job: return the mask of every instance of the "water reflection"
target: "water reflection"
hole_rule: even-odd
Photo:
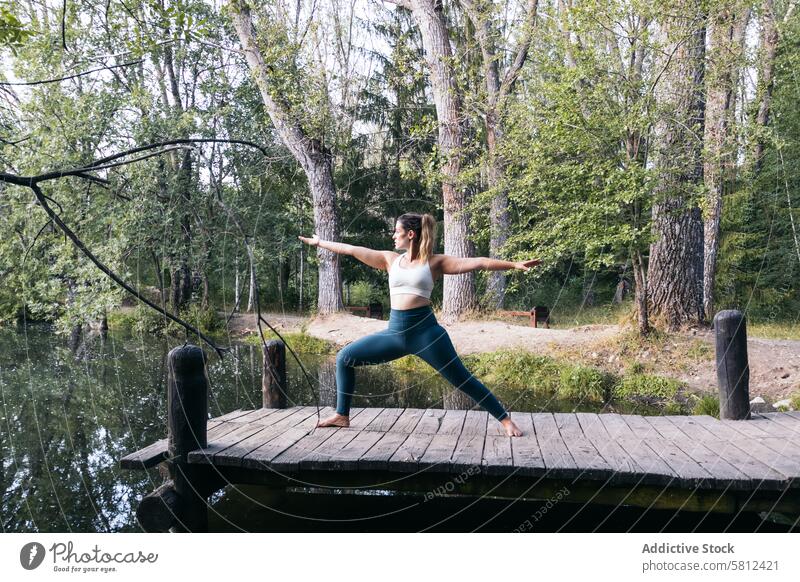
[[[19,332],[0,329],[0,450],[2,454],[0,522],[4,532],[139,531],[134,515],[137,500],[163,481],[157,471],[125,471],[118,468],[119,458],[166,435],[166,355],[176,343],[147,336],[97,335],[88,337],[73,351],[68,348],[66,338],[57,337],[46,328],[29,327]],[[357,391],[352,406],[471,408],[472,402],[453,389],[431,369],[427,374],[397,371],[387,364],[357,368]],[[213,417],[240,408],[261,407],[261,354],[257,346],[238,345],[222,360],[211,354],[208,371],[211,382],[209,409]],[[312,387],[292,357],[287,359],[288,392],[291,404],[314,405],[318,392],[321,405],[336,405],[335,357],[302,355]],[[529,392],[492,387],[504,403],[514,410],[598,410],[596,405],[536,399]]]

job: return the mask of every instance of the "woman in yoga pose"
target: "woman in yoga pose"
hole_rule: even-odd
[[[446,378],[453,385],[467,394],[501,423],[509,436],[521,436],[522,432],[514,423],[502,405],[486,386],[467,370],[455,351],[447,331],[438,324],[431,307],[430,296],[435,280],[444,275],[453,275],[481,269],[488,270],[528,269],[541,263],[538,259],[515,262],[482,257],[463,258],[433,253],[436,223],[431,214],[405,213],[397,219],[393,236],[396,250],[407,250],[402,255],[392,251],[380,251],[348,244],[319,240],[316,234],[312,237],[299,237],[303,242],[339,253],[353,256],[371,267],[388,271],[391,307],[389,323],[387,330],[366,336],[347,345],[338,352],[336,364],[337,398],[336,414],[319,422],[318,426],[349,426],[349,409],[355,386],[355,366],[384,363],[411,354],[419,356]]]

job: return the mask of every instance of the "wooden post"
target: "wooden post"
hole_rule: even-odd
[[[287,408],[286,369],[286,355],[285,344],[280,340],[266,340],[264,349],[263,360],[262,389],[262,408]]]
[[[549,321],[550,317],[548,308],[543,306],[534,306],[530,312],[530,325],[537,328],[540,321],[544,323],[549,330]]]
[[[716,360],[718,384],[720,403],[720,419],[745,420],[750,418],[749,389],[749,369],[747,349],[746,321],[741,311],[735,310],[724,310],[717,313],[713,321],[716,339]]]
[[[207,502],[201,492],[205,489],[205,468],[187,464],[188,452],[207,446],[206,426],[208,414],[208,385],[205,367],[206,357],[201,348],[192,344],[170,350],[168,357],[168,450],[170,459],[167,466],[180,507],[173,531],[199,532],[208,530]]]
[[[139,523],[146,532],[168,532],[172,526],[177,525],[181,508],[180,498],[175,490],[173,481],[167,481],[154,491],[143,497],[136,510],[137,519]]]

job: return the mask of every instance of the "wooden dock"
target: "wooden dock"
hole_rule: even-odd
[[[718,420],[709,416],[650,416],[584,413],[510,413],[526,436],[511,438],[504,435],[501,425],[483,411],[429,409],[353,408],[350,428],[316,428],[317,407],[303,406],[281,409],[238,410],[207,421],[207,447],[189,452],[186,461],[193,466],[204,466],[224,483],[258,483],[273,486],[309,486],[358,490],[373,489],[434,494],[481,496],[512,499],[546,499],[553,491],[566,486],[570,490],[569,501],[702,511],[781,511],[800,516],[800,412],[755,414],[747,421]],[[122,468],[139,469],[155,466],[167,458],[166,438],[121,459]],[[323,417],[334,412],[328,406],[319,410]]]

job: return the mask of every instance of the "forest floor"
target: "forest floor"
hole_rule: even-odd
[[[518,349],[593,366],[621,375],[635,371],[674,378],[686,383],[694,392],[716,394],[716,374],[714,362],[714,337],[712,330],[698,329],[670,334],[660,334],[653,339],[642,341],[628,329],[617,325],[588,325],[565,329],[530,328],[524,318],[517,321],[475,320],[444,324],[438,316],[441,325],[447,330],[458,353],[463,355],[512,349]],[[761,339],[750,337],[748,341],[748,355],[750,367],[750,398],[760,396],[770,403],[787,398],[800,390],[800,340]],[[290,314],[270,313],[263,316],[279,331],[305,332],[314,337],[332,342],[341,347],[366,335],[386,329],[388,322],[342,313],[311,318]],[[256,332],[255,318],[251,315],[235,315],[229,324],[232,335],[245,335]]]

